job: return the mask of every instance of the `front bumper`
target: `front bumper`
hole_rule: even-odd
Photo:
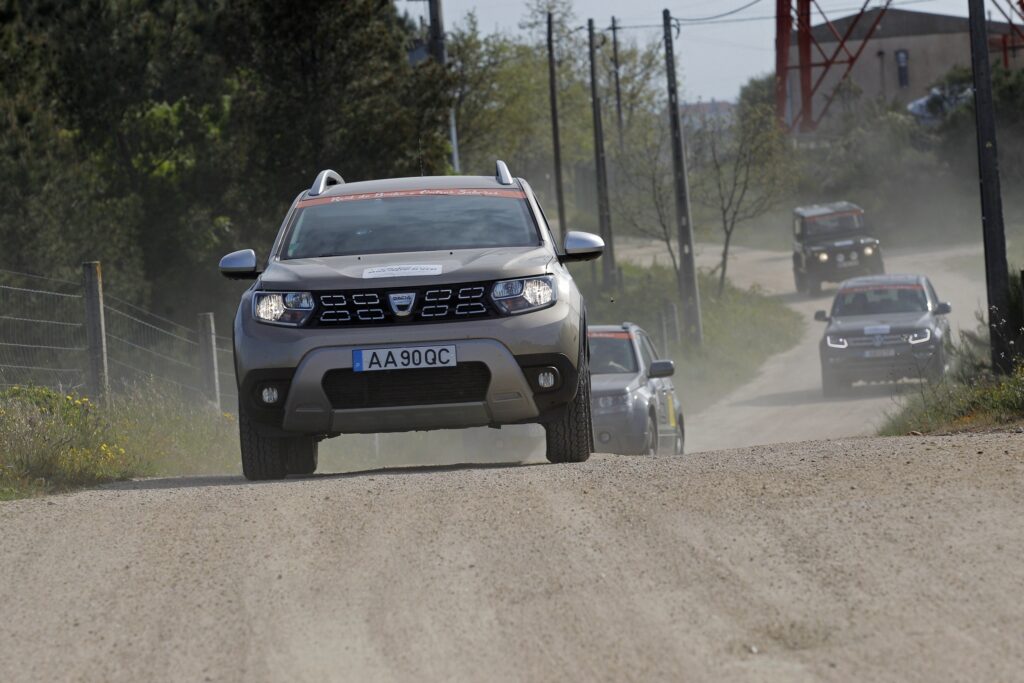
[[[938,370],[942,357],[939,346],[927,344],[919,347],[908,344],[893,348],[894,355],[887,357],[869,357],[876,349],[855,348],[851,349],[835,349],[827,348],[822,350],[822,367],[854,381],[896,381],[902,379],[921,379],[929,376]]]
[[[592,408],[592,416],[595,446],[598,451],[622,455],[643,454],[646,444],[646,433],[648,422],[648,415],[646,411],[630,409],[613,412],[603,412],[595,404]]]
[[[577,308],[563,301],[548,309],[509,318],[412,325],[393,325],[347,329],[287,328],[263,325],[247,318],[244,299],[235,326],[235,347],[240,400],[247,413],[265,434],[319,434],[399,432],[541,422],[575,397],[580,337],[580,316]],[[332,404],[324,387],[324,377],[331,371],[352,369],[353,349],[454,344],[459,365],[482,362],[491,376],[483,399],[453,403],[425,401],[420,405],[383,406],[347,408]],[[556,388],[547,392],[536,385],[534,368],[556,367],[560,381]],[[277,409],[260,404],[259,390],[268,383],[278,385],[282,398]],[[400,382],[403,371],[393,371]],[[380,376],[378,371],[364,374]]]

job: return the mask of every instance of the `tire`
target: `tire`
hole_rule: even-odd
[[[585,462],[594,450],[593,432],[591,414],[591,384],[588,360],[584,351],[581,355],[578,376],[578,384],[575,398],[567,405],[560,416],[545,424],[546,444],[546,458],[552,463]]]
[[[682,416],[680,414],[677,418],[677,428],[673,451],[675,455],[683,455],[685,452],[685,428]]]
[[[817,277],[808,273],[806,276],[806,284],[807,294],[812,297],[816,297],[820,296],[822,291],[821,286],[821,280]]]
[[[797,293],[804,293],[806,285],[805,280],[805,276],[799,271],[794,268],[793,274],[794,278],[794,283],[795,289]]]
[[[259,434],[241,405],[238,412],[241,459],[243,474],[247,480],[256,481],[283,479],[288,472],[287,466],[288,454],[288,440],[281,438],[265,437]]]
[[[654,415],[649,415],[647,423],[647,430],[645,434],[644,447],[644,455],[653,456],[658,454],[660,438],[657,422]]]
[[[300,437],[287,440],[289,453],[286,462],[287,475],[311,475],[316,471],[318,463],[318,442],[313,437]]]
[[[836,373],[822,368],[822,392],[825,398],[831,398],[841,396],[849,390],[851,382]]]

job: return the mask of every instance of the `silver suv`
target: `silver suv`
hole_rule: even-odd
[[[495,177],[453,176],[394,179],[346,184],[338,174],[327,169],[292,203],[261,272],[253,249],[235,252],[222,258],[219,269],[228,278],[256,280],[243,295],[234,323],[234,354],[239,393],[239,424],[243,472],[248,479],[276,479],[291,474],[309,474],[316,470],[318,441],[345,433],[378,433],[537,423],[545,426],[547,457],[552,462],[584,462],[593,450],[585,305],[565,263],[599,258],[605,245],[598,236],[571,231],[560,250],[531,187],[498,161]]]

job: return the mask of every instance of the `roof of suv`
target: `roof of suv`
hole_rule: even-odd
[[[880,274],[874,275],[857,277],[845,281],[840,285],[840,289],[852,287],[881,286],[889,286],[919,284],[923,284],[926,278],[924,276],[913,274]]]
[[[862,213],[863,209],[857,205],[846,201],[842,201],[825,204],[817,204],[808,206],[798,207],[794,209],[794,214],[804,218],[814,218],[839,213],[846,213],[855,212]]]
[[[441,190],[464,189],[511,190],[520,190],[518,183],[511,186],[502,184],[493,176],[424,176],[420,177],[394,178],[329,185],[319,197],[342,196],[376,192],[385,192],[401,190]]]

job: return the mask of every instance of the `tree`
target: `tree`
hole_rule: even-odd
[[[730,246],[737,225],[765,214],[783,197],[794,184],[795,171],[784,134],[777,124],[771,107],[763,105],[737,107],[735,118],[711,112],[709,107],[702,108],[692,135],[696,181],[693,185],[695,199],[716,213],[724,237],[719,270],[718,296],[722,295],[725,287]]]

